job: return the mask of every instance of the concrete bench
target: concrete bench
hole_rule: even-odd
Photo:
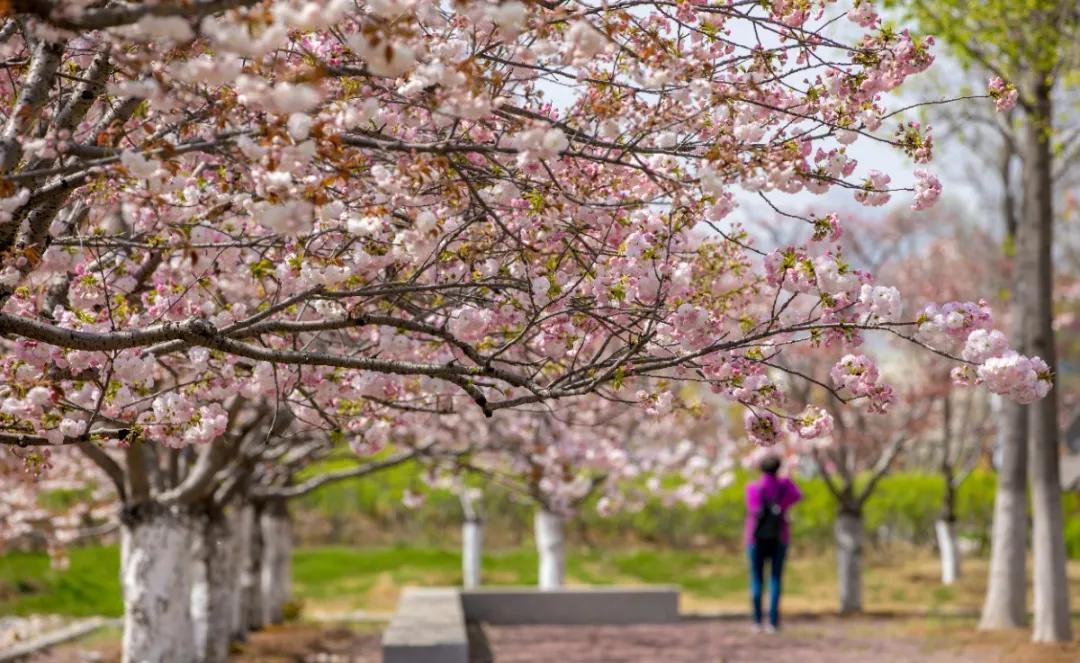
[[[655,586],[637,588],[619,587],[572,587],[549,591],[518,587],[460,590],[456,588],[408,588],[403,593],[396,612],[382,638],[383,663],[469,663],[468,623],[499,624],[608,625],[679,622],[678,601],[680,592],[676,587]]]
[[[657,623],[674,623],[679,621],[679,589],[667,586],[636,587],[568,587],[556,590],[540,591],[534,588],[488,588],[461,591],[461,600],[467,621],[504,625],[546,624],[557,625],[611,625]]]
[[[382,642],[383,663],[469,663],[469,648],[465,618],[458,589],[450,588],[410,588],[403,592],[394,616],[384,634]]]

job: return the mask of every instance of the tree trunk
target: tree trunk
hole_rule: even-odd
[[[1025,317],[1031,353],[1042,357],[1052,372],[1056,372],[1056,353],[1053,320],[1053,209],[1051,133],[1052,106],[1049,76],[1036,70],[1032,77],[1033,104],[1028,114],[1025,130],[1023,153],[1025,217],[1018,247],[1018,264],[1022,269],[1024,289],[1019,295],[1030,311]],[[1029,454],[1033,521],[1034,603],[1033,641],[1038,642],[1059,642],[1071,640],[1071,632],[1061,498],[1057,390],[1030,406]]]
[[[282,500],[275,500],[268,503],[261,516],[261,523],[263,546],[262,581],[261,581],[266,623],[280,624],[284,619],[283,608],[289,597],[291,589],[291,528],[286,503]]]
[[[539,508],[536,512],[534,521],[535,531],[535,539],[539,557],[539,589],[544,590],[552,590],[561,588],[564,584],[565,578],[565,543],[562,517],[543,508]]]
[[[953,452],[952,448],[952,411],[950,394],[946,393],[942,400],[942,416],[943,430],[940,468],[944,485],[941,515],[935,523],[943,585],[951,585],[955,583],[960,573],[960,564],[959,551],[956,544],[955,522],[956,518],[956,484]]]
[[[834,531],[837,548],[838,584],[840,607],[841,614],[854,614],[862,611],[862,555],[864,535],[862,516],[861,511],[852,509],[841,509],[837,517]]]
[[[122,556],[121,579],[124,600],[123,659],[125,663],[191,663],[200,660],[192,644],[193,632],[190,612],[191,546],[195,531],[191,515],[150,502],[127,509],[122,517]]]
[[[240,582],[243,593],[245,631],[259,630],[266,625],[262,579],[264,549],[261,522],[263,503],[254,503],[244,507],[245,512],[244,519],[248,537],[247,553],[243,565]]]
[[[209,574],[209,553],[207,549],[212,543],[206,538],[209,536],[207,518],[196,518],[193,532],[190,576],[191,580],[189,602],[192,627],[192,647],[199,655],[200,659],[205,656],[210,619]]]
[[[955,583],[960,574],[960,555],[957,545],[954,520],[942,518],[935,522],[935,528],[941,564],[942,584],[951,585]]]
[[[1027,408],[1007,400],[1001,404],[997,445],[1000,451],[1000,463],[998,467],[991,540],[991,552],[986,593],[979,626],[983,630],[1012,629],[1022,627],[1026,622],[1026,565],[1028,525],[1027,504]],[[1015,328],[1023,326],[1020,311],[1014,311],[1014,345],[1023,348],[1023,334],[1021,329],[1019,344]]]
[[[229,607],[228,611],[230,634],[230,641],[246,641],[248,627],[246,611],[246,591],[244,585],[245,572],[250,562],[251,536],[253,508],[245,504],[237,504],[231,508],[228,517],[231,523],[230,527],[233,539],[235,567],[236,574],[227,580],[230,590],[228,599]]]
[[[478,520],[466,520],[462,527],[462,556],[463,586],[467,589],[475,588],[481,585],[482,552],[483,546],[483,523]]]
[[[230,529],[231,522],[217,509],[198,519],[199,526],[194,547],[197,552],[194,559],[191,595],[191,607],[194,630],[193,640],[196,651],[201,652],[200,660],[206,663],[224,663],[227,658],[233,627],[234,603],[231,599],[239,565],[234,537]]]

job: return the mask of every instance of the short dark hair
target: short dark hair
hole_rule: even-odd
[[[776,475],[780,468],[781,464],[781,460],[776,454],[769,454],[760,461],[759,468],[763,473],[771,475]]]

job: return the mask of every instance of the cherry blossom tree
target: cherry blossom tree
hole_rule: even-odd
[[[302,416],[235,399],[228,403],[229,419],[225,432],[211,443],[174,450],[134,439],[122,450],[99,450],[92,460],[73,447],[36,448],[5,458],[5,496],[0,513],[13,527],[4,534],[46,533],[50,552],[62,560],[63,544],[118,523],[122,534],[122,577],[125,603],[125,653],[137,660],[152,660],[176,651],[189,651],[196,661],[225,661],[230,641],[243,638],[248,630],[279,622],[289,594],[291,539],[286,503],[333,482],[367,475],[399,464],[426,451],[399,434],[395,440],[402,448],[363,460],[358,457],[383,448],[343,446],[317,428],[304,427]],[[50,512],[32,501],[47,490],[92,491],[63,512]],[[295,478],[298,471],[334,453],[344,452],[356,460],[350,465]],[[35,482],[27,478],[6,476],[38,465],[45,478]],[[18,457],[36,453],[38,460]]]
[[[936,298],[962,299],[973,296],[986,285],[1007,288],[1009,267],[1005,259],[993,260],[985,258],[996,254],[996,240],[986,229],[975,226],[943,205],[929,214],[935,221],[933,229],[913,233],[906,230],[912,220],[901,215],[886,221],[893,233],[900,229],[909,239],[882,264],[881,273],[889,275],[906,275],[907,290],[915,301],[931,301]],[[927,377],[923,389],[925,397],[937,401],[930,414],[932,421],[929,426],[936,427],[939,433],[928,433],[926,442],[917,449],[940,474],[944,485],[940,517],[935,524],[943,584],[952,584],[960,575],[961,561],[956,532],[956,493],[969,476],[996,433],[1004,432],[992,415],[1000,407],[982,394],[953,386],[941,367],[926,366],[919,371]]]
[[[978,397],[978,392],[967,392],[959,397],[947,391],[940,396],[940,445],[938,466],[945,488],[940,517],[934,524],[942,570],[942,584],[952,585],[961,575],[961,552],[957,542],[956,524],[957,516],[956,502],[958,491],[973,471],[986,449],[986,440],[991,437],[992,404]]]
[[[967,474],[956,466],[969,462],[969,452],[982,446],[966,440],[980,433],[971,426],[972,407],[963,416],[953,417],[952,402],[963,401],[974,407],[976,394],[952,385],[946,368],[903,346],[890,345],[885,349],[890,362],[882,370],[867,363],[864,356],[849,354],[836,363],[837,351],[823,348],[810,353],[789,353],[783,358],[790,377],[801,375],[803,379],[793,380],[788,391],[794,404],[814,403],[800,417],[793,414],[786,431],[777,426],[779,451],[793,458],[808,457],[824,480],[837,506],[836,533],[840,605],[843,612],[857,612],[862,610],[861,573],[864,534],[862,520],[863,509],[882,479],[900,459],[930,455],[947,483],[940,527],[942,558],[957,563],[954,523],[954,491]],[[996,280],[997,266],[992,261],[972,259],[962,248],[980,247],[992,256],[995,243],[992,236],[963,222],[948,203],[923,216],[898,208],[879,218],[854,214],[847,225],[853,232],[839,240],[843,250],[884,278],[904,279],[909,301],[919,306],[943,297],[961,301]],[[827,389],[831,385],[853,391],[864,388],[846,386],[863,379],[876,383],[883,371],[899,377],[903,398],[890,398],[881,406],[869,401],[870,416],[860,409],[842,407]],[[980,310],[953,303],[940,308],[930,303],[924,310],[926,328],[948,335],[948,318],[958,311],[978,316]],[[988,343],[1003,343],[998,332],[972,334],[963,352],[977,352]],[[873,305],[881,309],[893,305],[890,291],[879,289]]]
[[[363,478],[414,459],[431,458],[437,452],[434,442],[402,429],[395,434],[393,449],[344,448],[322,435],[304,445],[296,446],[287,438],[278,440],[270,449],[260,455],[249,473],[238,480],[246,483],[237,496],[243,505],[239,517],[251,520],[248,539],[241,542],[243,567],[238,595],[243,595],[247,629],[257,629],[267,624],[280,623],[284,618],[283,609],[290,596],[292,545],[292,530],[288,503],[336,482]],[[353,461],[329,470],[319,470],[319,461],[349,458]]]
[[[812,331],[856,337],[864,330],[913,331],[916,323],[872,315],[853,290],[869,277],[844,278],[842,260],[794,279],[800,295],[826,303],[780,321],[740,230],[720,227],[736,186],[769,195],[849,188],[862,203],[880,205],[892,195],[888,175],[874,171],[859,179],[843,145],[879,129],[888,114],[881,95],[931,63],[930,44],[883,26],[863,4],[849,17],[866,30],[861,42],[848,46],[825,35],[823,10],[688,4],[681,10],[639,1],[606,10],[570,4],[476,3],[452,10],[420,0],[407,3],[264,5],[206,3],[178,14],[171,5],[133,5],[118,9],[45,4],[15,5],[5,49],[28,62],[22,76],[12,80],[4,179],[11,188],[0,246],[5,255],[0,330],[15,337],[10,371],[34,371],[49,363],[65,393],[76,390],[76,376],[148,385],[160,371],[267,381],[276,367],[292,365],[327,411],[351,395],[360,410],[380,408],[377,393],[423,401],[460,392],[484,412],[584,393],[624,376],[664,374],[685,365],[713,377],[754,347],[798,342]],[[926,162],[933,143],[923,128],[907,122],[885,140]],[[63,429],[48,420],[25,423],[54,443],[93,436],[92,423],[69,418]],[[938,188],[931,174],[919,171],[916,207],[928,205]],[[203,429],[177,432],[204,440],[222,414],[195,409]],[[723,35],[756,25],[770,30],[744,44]],[[548,102],[545,87],[570,83],[567,104]],[[203,401],[196,384],[171,388],[172,398]],[[797,251],[774,255],[766,267],[775,287],[778,262],[798,260]],[[829,233],[833,219],[803,220]],[[710,238],[694,231],[703,222],[716,227]],[[155,55],[167,47],[174,56],[164,64]]]
[[[934,147],[930,130],[887,106],[887,94],[932,63],[932,42],[883,24],[868,4],[619,3],[227,0],[89,5],[72,0],[14,0],[0,30],[9,75],[0,85],[7,112],[0,130],[0,332],[4,337],[0,441],[22,448],[72,445],[105,469],[125,504],[125,541],[172,542],[167,552],[126,544],[127,660],[163,660],[170,648],[157,625],[184,621],[179,577],[160,577],[179,560],[190,505],[228,495],[249,455],[287,423],[295,435],[339,433],[355,445],[383,445],[410,418],[535,407],[648,378],[656,390],[619,398],[646,406],[669,399],[677,383],[692,380],[747,409],[747,431],[758,443],[771,444],[785,426],[818,431],[826,419],[818,409],[787,409],[781,357],[789,349],[823,343],[854,349],[870,332],[907,339],[961,365],[957,377],[1026,403],[1046,396],[1052,375],[1043,361],[1008,350],[982,303],[952,302],[904,315],[900,294],[824,247],[843,231],[837,215],[788,218],[813,240],[788,247],[757,246],[734,210],[745,191],[773,202],[795,193],[849,192],[858,203],[877,207],[901,192],[920,210],[936,201],[941,186],[926,166]],[[834,395],[880,413],[896,399],[869,355],[850,352],[832,370]],[[894,187],[890,174],[860,167],[847,151],[853,140],[876,140],[905,151],[919,164],[912,187]],[[829,26],[845,15],[859,34],[840,39]]]
[[[786,456],[811,458],[817,473],[822,477],[836,506],[835,537],[837,556],[839,609],[843,615],[862,612],[862,575],[865,532],[863,521],[864,507],[878,486],[904,452],[920,440],[924,432],[931,401],[912,384],[893,400],[888,414],[868,412],[861,409],[840,407],[835,399],[826,397],[815,427],[804,427],[777,440],[778,447],[772,451]],[[820,361],[808,360],[800,369],[812,375],[815,363],[820,373]],[[805,399],[812,400],[812,389],[805,387]]]
[[[24,545],[46,549],[56,567],[67,566],[66,548],[70,543],[114,532],[117,524],[113,507],[115,498],[108,479],[95,467],[86,463],[77,451],[66,449],[35,449],[0,455],[0,552]]]
[[[642,505],[648,496],[699,506],[706,497],[731,479],[733,440],[724,434],[723,414],[695,397],[653,402],[644,415],[636,407],[609,394],[578,398],[543,411],[515,412],[513,417],[500,415],[489,421],[461,421],[455,432],[456,439],[468,441],[467,448],[453,458],[449,469],[480,475],[535,504],[535,538],[539,560],[539,588],[558,589],[565,580],[565,523],[594,498],[597,510],[605,514]],[[480,552],[467,544],[479,544],[474,517],[470,528],[469,510],[475,511],[472,496],[465,496],[466,526],[463,530],[463,558],[478,559]],[[458,481],[456,487],[460,494],[470,490],[466,483]]]

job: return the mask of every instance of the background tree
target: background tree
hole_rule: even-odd
[[[512,417],[498,415],[489,422],[461,418],[453,422],[444,419],[435,426],[450,427],[461,448],[448,459],[447,472],[466,473],[450,482],[457,493],[472,490],[469,476],[500,486],[535,507],[533,532],[539,561],[538,578],[541,589],[557,589],[565,583],[566,525],[588,502],[605,515],[640,504],[646,495],[697,505],[730,478],[732,442],[724,433],[723,410],[703,399],[687,394],[687,401],[654,402],[644,416],[632,405],[608,393],[567,401],[543,411],[519,412]],[[463,559],[479,559],[478,549],[465,549]],[[465,535],[462,546],[475,545],[475,539]],[[630,392],[645,384],[626,386]],[[475,494],[469,507],[475,509]],[[439,486],[447,480],[440,476]]]
[[[1046,358],[1051,370],[1056,370],[1053,312],[1054,141],[1061,137],[1054,107],[1075,75],[1080,51],[1076,46],[1080,32],[1080,11],[1074,3],[1049,0],[1027,3],[992,2],[973,7],[964,2],[916,0],[902,4],[910,16],[945,42],[961,61],[1015,84],[1022,122],[1005,130],[1005,138],[1015,146],[1021,166],[1021,198],[1016,237],[1015,299],[1013,343]],[[1066,583],[1059,467],[1060,441],[1057,397],[1026,409],[1008,407],[1003,422],[1010,427],[1000,472],[999,495],[989,589],[981,623],[986,628],[1014,627],[1025,622],[1023,570],[1026,533],[1025,463],[1029,460],[1032,483],[1035,605],[1034,641],[1059,641],[1072,639]],[[1009,105],[1009,89],[992,80],[991,91]]]

